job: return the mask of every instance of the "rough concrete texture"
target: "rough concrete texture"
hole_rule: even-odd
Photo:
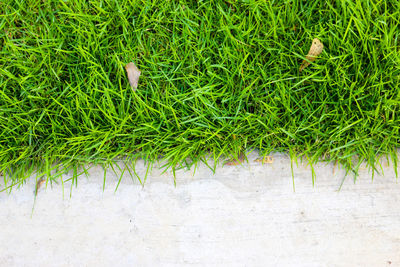
[[[344,171],[325,164],[314,166],[317,177],[313,188],[310,167],[301,164],[294,168],[295,193],[293,189],[290,162],[286,156],[274,155],[274,163],[262,165],[254,161],[255,155],[251,154],[248,162],[242,166],[227,166],[219,168],[214,176],[204,165],[199,167],[194,176],[192,171],[177,171],[177,187],[174,186],[172,173],[154,169],[143,188],[139,183],[124,175],[118,190],[114,192],[118,179],[111,172],[107,177],[106,189],[102,191],[103,173],[101,167],[92,167],[89,178],[81,177],[70,198],[69,183],[64,183],[64,197],[62,186],[56,184],[40,189],[32,212],[35,185],[34,178],[20,189],[14,189],[10,195],[0,193],[0,266],[7,266],[261,266],[400,266],[400,186],[397,182],[392,167],[383,166],[386,175],[375,177],[373,181],[367,169],[363,168],[355,184],[351,175],[346,179],[340,192],[337,191],[344,177]],[[138,162],[138,172],[144,174],[143,162]]]

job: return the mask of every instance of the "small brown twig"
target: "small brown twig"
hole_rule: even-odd
[[[42,185],[42,184],[46,181],[43,177],[39,179],[36,184],[35,190],[34,192],[36,198],[38,191]]]

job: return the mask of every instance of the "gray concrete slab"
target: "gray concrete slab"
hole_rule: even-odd
[[[257,155],[251,154],[248,162],[242,166],[227,166],[218,168],[215,175],[203,165],[199,166],[195,174],[182,170],[177,171],[177,187],[173,182],[172,173],[154,169],[143,188],[136,180],[124,175],[118,190],[114,191],[119,179],[112,172],[107,176],[106,189],[102,190],[103,170],[99,167],[90,168],[90,177],[80,177],[77,188],[73,188],[70,196],[70,183],[54,185],[39,189],[33,212],[35,182],[32,178],[21,189],[14,189],[10,195],[0,193],[0,266],[242,266],[400,266],[400,186],[395,177],[393,169],[383,162],[384,175],[380,175],[371,180],[371,175],[366,168],[362,168],[356,184],[350,176],[344,182],[342,189],[338,191],[344,176],[344,171],[330,164],[319,164],[315,166],[316,180],[313,188],[310,167],[302,164],[294,168],[294,192],[289,159],[282,155],[274,155],[274,163],[262,165],[254,160]],[[138,172],[143,176],[145,169],[142,162],[138,162]]]

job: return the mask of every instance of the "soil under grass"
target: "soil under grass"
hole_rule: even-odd
[[[170,162],[164,167],[190,166],[209,156],[217,160],[226,157],[238,158],[243,151],[258,149],[263,156],[275,151],[306,158],[312,163],[321,160],[337,161],[356,173],[361,160],[376,169],[379,155],[389,155],[397,169],[396,149],[400,146],[400,54],[399,49],[400,1],[345,0],[329,1],[236,1],[208,0],[200,1],[68,0],[31,1],[19,0],[2,0],[0,4],[0,171],[4,173],[6,183],[22,182],[35,168],[47,175],[62,167],[76,169],[81,164],[95,163],[109,165],[113,159],[122,158],[133,163],[138,156],[152,162],[162,156]],[[308,52],[313,38],[318,38],[325,46],[318,60],[299,73],[299,67]],[[136,93],[130,87],[123,66],[132,60],[142,72]]]

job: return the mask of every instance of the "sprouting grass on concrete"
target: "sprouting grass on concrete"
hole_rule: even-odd
[[[397,169],[396,149],[400,146],[400,105],[400,35],[400,1],[351,0],[313,1],[290,0],[286,1],[237,1],[209,0],[199,1],[71,0],[1,0],[0,5],[0,169],[7,184],[21,182],[36,168],[49,175],[59,168],[75,168],[80,165],[94,163],[107,165],[117,158],[133,163],[138,156],[152,163],[161,156],[168,160],[166,167],[177,168],[194,164],[208,157],[218,160],[227,157],[237,157],[241,152],[256,149],[264,156],[273,151],[286,152],[295,157],[305,157],[312,163],[322,160],[336,161],[356,172],[361,161],[365,161],[376,170],[379,155],[388,155]],[[325,47],[318,60],[300,73],[298,68],[307,53],[313,38],[320,38]],[[142,72],[137,91],[132,92],[123,67],[132,60]]]

